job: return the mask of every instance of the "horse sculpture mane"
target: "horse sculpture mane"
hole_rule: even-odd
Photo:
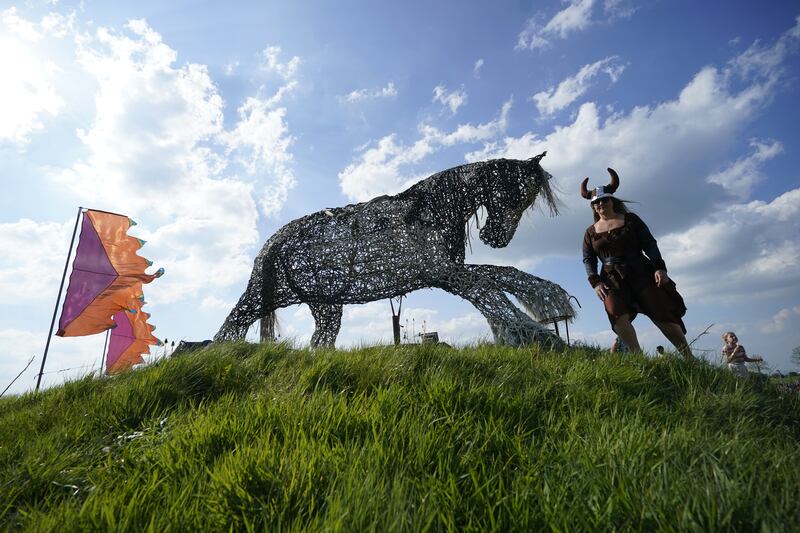
[[[468,221],[483,207],[487,217],[478,237],[491,247],[505,247],[511,240],[523,214],[540,196],[555,214],[558,205],[549,184],[551,177],[539,164],[545,153],[527,160],[497,159],[458,166],[432,175],[394,196],[379,196],[369,201],[315,212],[286,224],[269,239],[255,260],[249,284],[214,340],[243,340],[251,324],[262,319],[262,336],[274,337],[274,310],[298,303],[307,303],[316,323],[311,345],[333,346],[340,329],[343,305],[364,303],[403,295],[418,289],[436,287],[468,300],[485,316],[497,342],[513,345],[537,342],[559,345],[561,340],[537,322],[575,316],[567,293],[558,285],[510,267],[464,264]],[[512,304],[505,293],[513,294],[536,321]]]

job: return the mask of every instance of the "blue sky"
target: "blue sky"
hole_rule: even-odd
[[[309,212],[394,193],[437,171],[470,161],[499,157],[527,158],[548,149],[542,165],[554,175],[565,207],[556,219],[534,209],[506,250],[491,250],[474,241],[466,262],[508,264],[559,283],[582,303],[581,315],[570,327],[571,339],[607,346],[614,339],[600,304],[587,284],[580,259],[580,241],[592,214],[576,191],[584,176],[602,185],[607,165],[618,169],[622,183],[619,193],[650,226],[689,309],[685,318],[690,339],[715,324],[694,346],[714,362],[722,331],[734,329],[749,352],[763,355],[772,369],[791,370],[790,351],[800,344],[800,147],[798,95],[800,88],[800,10],[795,2],[720,2],[593,0],[499,2],[226,2],[27,2],[0,4],[0,177],[6,194],[0,195],[0,383],[4,388],[33,355],[38,358],[11,390],[18,393],[31,388],[44,346],[77,206],[127,213],[139,223],[134,234],[149,241],[140,253],[168,272],[146,289],[147,309],[161,339],[210,339],[244,288],[253,259],[265,240],[282,225]],[[437,331],[448,343],[465,344],[490,337],[483,317],[464,301],[437,290],[411,293],[404,304],[403,323]],[[49,385],[91,370],[102,353],[103,336],[53,340],[44,382]],[[392,338],[389,303],[346,307],[339,347],[385,342]],[[314,327],[306,307],[281,310],[282,336],[306,344]],[[646,350],[667,343],[643,316],[635,322]]]

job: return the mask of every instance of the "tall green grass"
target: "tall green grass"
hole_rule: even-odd
[[[375,347],[349,351],[300,351],[286,345],[229,344],[212,347],[111,379],[88,378],[0,403],[0,528],[29,530],[224,531],[232,530],[445,531],[553,530],[784,531],[800,529],[800,406],[797,397],[781,397],[763,380],[742,381],[700,362],[610,355],[584,347],[561,353],[487,346],[459,349],[434,346]]]

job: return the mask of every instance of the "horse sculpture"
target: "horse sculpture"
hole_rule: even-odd
[[[316,323],[311,342],[312,346],[333,346],[340,329],[343,304],[357,304],[400,296],[422,288],[439,288],[468,300],[486,317],[496,342],[517,346],[535,341],[558,347],[561,339],[536,322],[575,316],[567,293],[558,285],[510,267],[464,264],[468,222],[483,206],[487,217],[478,237],[490,247],[503,248],[511,241],[523,213],[541,196],[555,215],[558,206],[548,181],[553,177],[539,165],[544,154],[525,160],[498,159],[462,165],[435,174],[394,196],[381,196],[364,203],[319,211],[286,224],[269,239],[256,258],[248,286],[213,340],[242,340],[253,322],[262,319],[262,335],[274,339],[275,309],[306,302]],[[513,305],[505,293],[513,294],[536,321]]]

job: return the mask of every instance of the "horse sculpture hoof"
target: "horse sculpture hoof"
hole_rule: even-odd
[[[564,342],[556,335],[550,331],[544,328],[536,326],[517,326],[513,328],[508,327],[506,323],[492,328],[495,333],[495,338],[498,343],[510,346],[519,347],[535,344],[539,345],[547,349],[560,349],[565,346]]]

